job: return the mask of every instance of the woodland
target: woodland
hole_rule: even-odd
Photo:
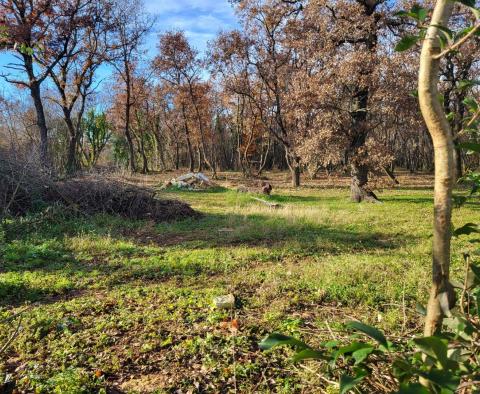
[[[219,29],[200,51],[186,31],[163,25],[143,0],[0,0],[0,393],[336,393],[480,393],[480,226],[480,61],[480,11],[475,0],[226,0],[237,27]]]

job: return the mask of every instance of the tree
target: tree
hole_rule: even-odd
[[[200,77],[202,69],[201,62],[195,49],[191,47],[183,32],[171,31],[161,35],[158,47],[160,53],[154,60],[153,66],[159,76],[173,88],[177,89],[179,102],[184,124],[184,131],[188,149],[190,170],[193,171],[194,164],[191,130],[188,119],[196,119],[194,124],[197,131],[198,142],[199,168],[204,160],[215,176],[216,168],[213,151],[208,145],[209,121],[205,116],[205,101],[207,97],[208,86],[200,81]]]
[[[109,21],[112,4],[107,0],[82,0],[79,6],[79,10],[73,22],[74,26],[72,36],[66,46],[67,49],[64,56],[54,67],[49,69],[49,74],[58,90],[58,97],[49,97],[61,107],[69,135],[66,168],[67,173],[74,173],[79,167],[79,147],[82,137],[82,127],[81,122],[86,106],[87,97],[94,92],[95,73],[99,66],[107,59],[108,51],[108,44],[103,40],[112,27]]]
[[[421,111],[433,141],[435,157],[434,215],[433,253],[432,278],[433,283],[430,292],[425,323],[425,336],[434,335],[441,327],[444,312],[442,305],[452,303],[453,289],[449,281],[451,225],[452,195],[455,174],[454,147],[451,129],[438,98],[439,71],[441,55],[440,27],[448,27],[448,22],[455,4],[447,0],[437,0],[429,27],[424,40],[420,60],[420,67],[418,83],[418,92]]]
[[[290,93],[298,65],[301,61],[290,41],[289,28],[300,16],[302,8],[296,2],[248,0],[240,3],[237,7],[243,26],[243,32],[236,31],[221,34],[212,46],[211,61],[217,74],[221,75],[226,89],[235,94],[244,97],[245,102],[249,101],[253,104],[262,124],[281,145],[284,151],[286,160],[292,175],[292,187],[300,186],[301,158],[298,151],[298,143],[303,136],[295,111],[299,104]]]
[[[26,74],[26,79],[20,79],[15,76],[3,75],[4,79],[8,82],[28,88],[36,110],[36,122],[39,130],[40,140],[39,154],[41,164],[48,169],[52,165],[48,150],[48,131],[41,91],[41,86],[50,73],[66,54],[76,26],[78,14],[82,7],[82,0],[0,0],[0,7],[2,14],[4,30],[1,42],[1,47],[15,52],[18,62],[5,66],[16,72],[20,71]],[[42,66],[37,68],[35,64]]]
[[[111,138],[112,134],[111,126],[107,120],[106,114],[102,113],[98,114],[92,109],[90,109],[82,120],[81,125],[82,131],[81,135],[85,140],[82,145],[82,153],[85,161],[88,167],[94,167],[96,164],[102,152]]]
[[[132,79],[136,64],[138,60],[139,49],[143,39],[150,30],[154,22],[148,15],[144,13],[142,0],[126,1],[128,0],[116,0],[112,17],[112,23],[114,27],[109,37],[112,53],[109,60],[116,70],[120,79],[124,85],[125,96],[124,107],[124,133],[128,144],[129,162],[130,170],[134,173],[136,170],[135,155],[133,139],[130,128],[131,124],[132,92]]]

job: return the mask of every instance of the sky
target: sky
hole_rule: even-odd
[[[152,31],[145,40],[144,48],[147,52],[149,57],[155,56],[157,49],[157,43],[159,34],[168,30],[183,30],[188,38],[192,46],[202,53],[206,51],[208,41],[214,38],[219,31],[232,29],[237,27],[236,20],[233,9],[228,0],[145,0],[145,5],[146,11],[156,16],[157,22]],[[4,66],[14,60],[13,56],[5,52],[0,52],[0,74],[5,73],[8,71]],[[11,85],[0,79],[0,93],[14,93]],[[102,79],[109,74],[109,70],[105,68],[101,70],[102,75]]]
[[[232,6],[231,6],[227,0],[146,0],[146,8],[148,12],[157,15],[158,20],[155,31],[147,38],[147,47],[155,51],[158,33],[171,29],[184,30],[192,45],[202,52],[206,49],[207,42],[215,37],[218,32],[222,30],[229,30],[237,26]]]

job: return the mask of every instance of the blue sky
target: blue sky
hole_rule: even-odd
[[[147,45],[149,49],[155,51],[158,33],[171,29],[183,30],[186,34],[193,46],[202,52],[205,50],[207,42],[213,38],[221,30],[229,30],[237,26],[234,14],[232,7],[227,0],[148,0],[145,2],[147,11],[158,16],[158,21],[155,32],[150,35],[147,41]]]
[[[222,30],[229,30],[237,27],[236,20],[233,9],[227,0],[145,0],[145,7],[147,12],[156,15],[157,19],[157,23],[154,28],[145,41],[144,49],[148,51],[148,57],[152,57],[156,54],[157,48],[158,34],[171,29],[184,30],[192,45],[202,53],[206,50],[208,41],[214,38],[217,33]],[[12,55],[5,52],[0,52],[0,73],[5,73],[8,71],[3,67],[14,60]],[[8,92],[12,94],[12,87],[7,83],[0,79],[0,94]],[[100,74],[108,74],[109,70],[105,69]]]

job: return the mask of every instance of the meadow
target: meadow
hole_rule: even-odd
[[[272,195],[264,198],[281,206],[274,210],[234,189],[242,180],[238,173],[221,173],[217,188],[207,191],[158,191],[159,198],[173,198],[185,201],[202,214],[200,218],[168,223],[133,221],[106,215],[89,217],[69,215],[56,207],[6,223],[0,256],[0,347],[15,334],[0,362],[0,375],[7,381],[16,381],[17,388],[28,392],[87,393],[93,392],[126,393],[154,392],[161,393],[227,392],[252,393],[336,393],[338,389],[314,363],[293,364],[288,349],[262,352],[257,344],[267,333],[278,332],[293,335],[314,344],[329,339],[341,339],[344,321],[355,319],[380,327],[389,337],[409,337],[421,332],[422,320],[416,304],[425,304],[430,277],[433,194],[430,176],[399,176],[400,186],[385,188],[378,193],[382,204],[352,203],[345,183],[323,179],[307,182],[298,189],[288,188],[286,181],[288,174],[276,173],[266,174],[274,186]],[[452,276],[461,280],[464,271],[463,252],[474,248],[468,236],[452,240]],[[470,202],[454,210],[454,226],[480,221],[480,204]],[[218,310],[213,307],[213,297],[231,293],[237,298],[234,310]],[[172,175],[137,176],[129,181],[158,189],[162,181]]]

